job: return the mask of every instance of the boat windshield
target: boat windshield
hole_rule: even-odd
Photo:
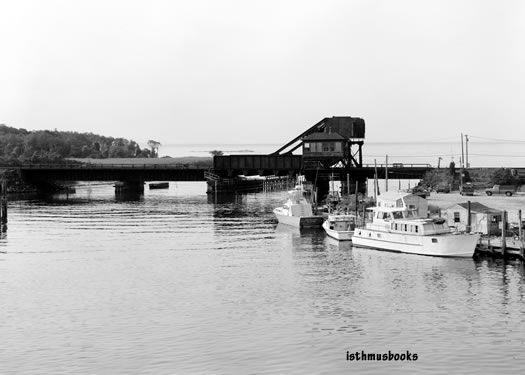
[[[407,217],[412,218],[418,217],[417,212],[416,210],[410,210],[408,211],[407,212]]]
[[[401,211],[393,211],[392,214],[394,219],[402,219],[403,217],[403,212]]]

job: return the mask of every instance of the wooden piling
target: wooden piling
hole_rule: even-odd
[[[375,158],[374,161],[374,202],[377,202],[378,188],[377,190],[378,184],[377,179],[378,181],[377,167],[377,163]]]
[[[3,178],[0,183],[0,222],[3,224],[7,223],[7,182],[5,178]]]
[[[507,211],[503,211],[502,214],[502,238],[501,243],[502,255],[505,256],[506,254],[506,237],[507,217]]]
[[[466,232],[469,233],[471,232],[471,201],[467,201],[467,215],[468,215],[467,219],[467,223]]]
[[[524,257],[524,240],[523,236],[522,219],[522,210],[520,209],[519,208],[518,212],[519,234],[520,251],[520,255],[523,260]]]
[[[388,155],[386,155],[385,166],[385,191],[388,192]]]
[[[356,180],[355,197],[355,213],[356,219],[357,221],[358,213],[358,183],[359,183],[357,179]]]

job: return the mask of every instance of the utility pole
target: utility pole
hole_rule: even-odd
[[[468,149],[468,141],[469,143],[468,135],[465,134],[465,139],[466,155],[466,168],[467,168],[471,167],[469,166]]]
[[[461,154],[460,173],[460,194],[462,194],[463,190],[463,177],[464,159],[463,137],[463,133],[461,133]]]
[[[374,159],[374,201],[377,202],[377,166],[376,159]]]
[[[388,192],[388,155],[386,155],[385,170],[385,191]]]
[[[463,137],[463,133],[461,133],[461,161],[460,166],[463,167],[464,165],[464,152]]]

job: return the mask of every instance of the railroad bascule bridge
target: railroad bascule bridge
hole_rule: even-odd
[[[246,155],[214,156],[214,173],[223,178],[232,177],[238,175],[286,175],[293,176],[299,174],[305,175],[306,179],[316,185],[320,199],[328,192],[330,180],[342,181],[343,191],[355,192],[356,184],[359,192],[365,193],[367,179],[373,178],[376,171],[373,165],[363,165],[363,148],[365,137],[365,123],[363,119],[355,117],[327,117],[315,124],[270,155]],[[414,179],[421,178],[431,167],[427,164],[404,164],[396,163],[387,166],[383,164],[377,166],[377,178],[385,178],[387,173],[389,178],[400,179]],[[293,151],[302,149],[302,155],[294,155]]]
[[[347,174],[351,181],[350,191],[355,191],[355,182],[359,182],[359,190],[364,192],[367,175],[363,169],[362,149],[365,136],[365,123],[363,119],[351,117],[332,117],[323,119],[290,141],[270,155],[244,155],[214,156],[214,162],[213,173],[222,178],[231,178],[237,175],[259,175],[263,176],[274,175],[279,176],[286,175],[293,176],[299,174],[305,175],[306,179],[315,184],[321,197],[328,192],[329,183],[330,179],[343,181],[346,186]],[[294,155],[293,152],[300,149],[303,155]],[[212,191],[214,186],[210,186]]]
[[[59,165],[22,165],[17,170],[24,179],[44,187],[56,181],[120,181],[116,186],[116,192],[123,187],[142,193],[145,181],[208,181],[208,191],[212,192],[223,184],[229,186],[229,191],[242,191],[247,185],[236,176],[242,175],[279,176],[288,176],[305,175],[307,180],[315,184],[321,198],[327,193],[330,179],[342,181],[344,189],[354,192],[357,182],[359,191],[364,192],[366,188],[366,179],[374,177],[374,166],[363,165],[363,147],[365,135],[365,123],[363,119],[354,117],[326,117],[271,154],[265,155],[242,155],[214,156],[212,168],[203,166],[197,167],[172,163],[167,158],[154,164],[150,158],[146,164],[144,160],[137,159],[127,164],[82,163]],[[410,165],[394,164],[388,166],[388,177],[398,179],[412,179],[421,178],[427,170],[431,169],[430,165]],[[385,178],[385,169],[383,165],[379,165],[377,170],[379,178]],[[302,154],[293,154],[297,149],[302,149]],[[350,185],[345,186],[348,178]]]

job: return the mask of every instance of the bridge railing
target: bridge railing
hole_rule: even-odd
[[[109,164],[99,163],[82,163],[76,164],[72,163],[58,164],[46,164],[40,163],[36,164],[30,163],[28,164],[22,164],[15,166],[10,166],[10,168],[27,169],[100,169],[198,169],[207,170],[211,168],[208,166],[197,166],[190,164],[139,164],[123,164],[113,163]],[[0,168],[2,168],[1,164]]]
[[[388,165],[388,168],[432,168],[431,164],[425,163],[390,163],[388,164],[363,164],[363,167],[372,168],[376,166],[378,167],[376,168],[384,168]]]

